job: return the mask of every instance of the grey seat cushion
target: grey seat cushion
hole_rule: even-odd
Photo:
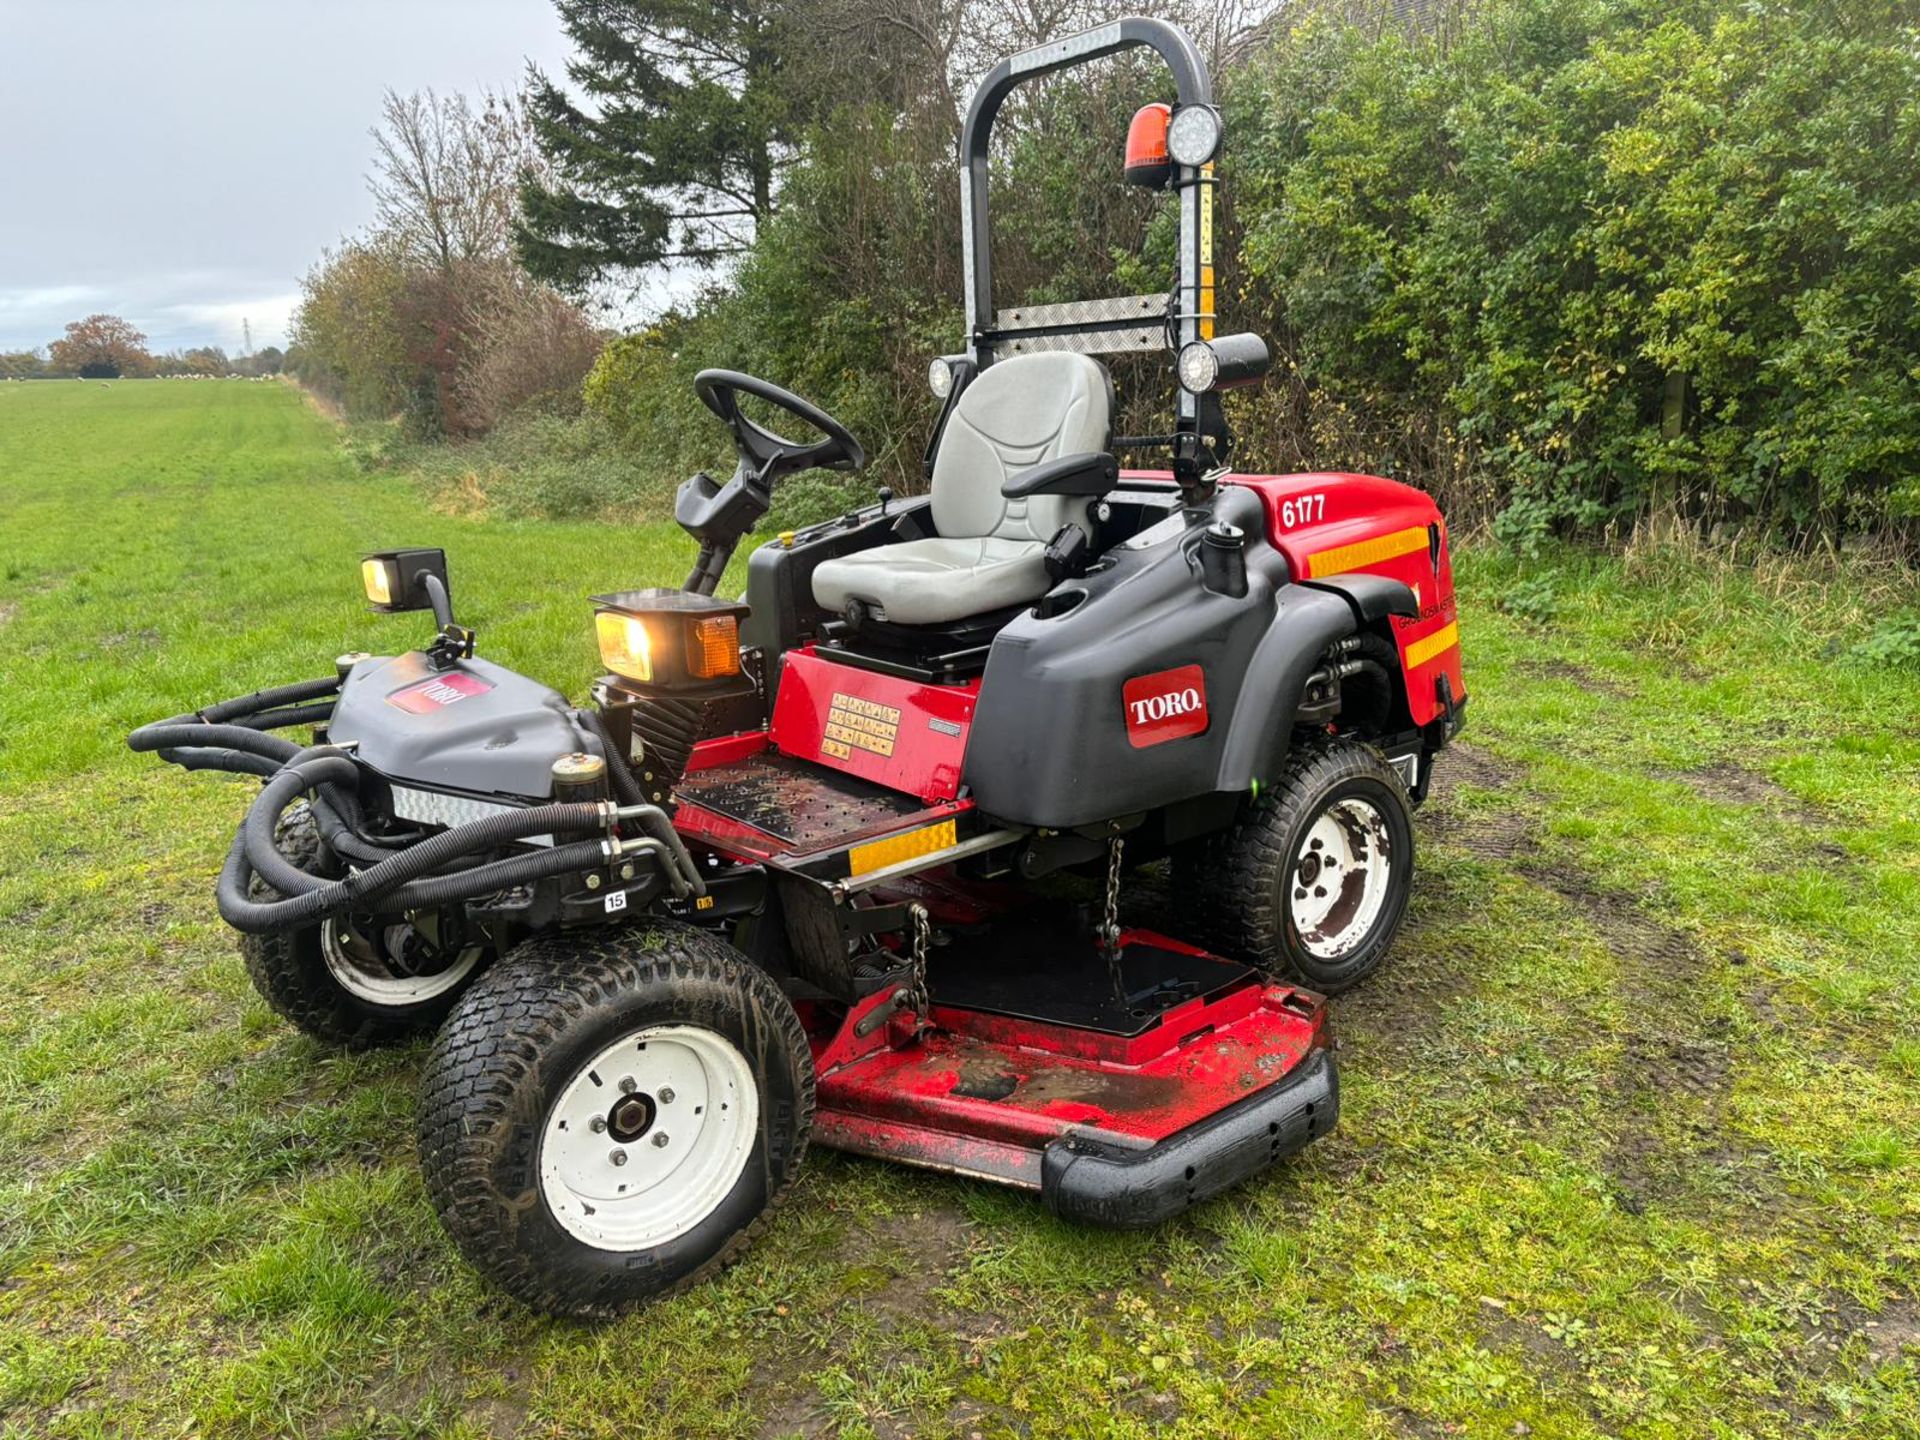
[[[857,598],[891,623],[942,624],[1039,599],[1050,588],[1042,557],[1045,544],[1067,522],[1086,525],[1087,499],[1049,496],[1010,500],[1000,493],[1005,482],[1037,464],[1067,455],[1105,450],[1110,430],[1110,393],[1105,369],[1088,356],[1059,352],[1015,357],[987,367],[963,392],[942,434],[933,469],[931,515],[938,538],[895,543],[820,563],[812,578],[815,603],[837,612]]]
[[[839,612],[857,598],[873,609],[877,619],[908,625],[943,623],[1040,599],[1049,587],[1043,559],[1044,546],[1038,542],[998,538],[956,539],[938,537],[887,545],[821,563],[812,581],[816,603]]]

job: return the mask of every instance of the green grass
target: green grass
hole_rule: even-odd
[[[1417,825],[1423,862],[1412,922],[1385,972],[1337,1005],[1346,1106],[1339,1132],[1260,1182],[1147,1236],[1074,1231],[1017,1194],[819,1152],[772,1233],[728,1276],[613,1327],[589,1328],[535,1318],[476,1282],[439,1233],[412,1164],[415,1051],[343,1057],[288,1031],[251,993],[211,903],[211,882],[250,787],[129,756],[120,739],[134,724],[260,685],[322,673],[336,652],[412,641],[417,619],[369,617],[356,598],[360,548],[444,543],[459,605],[489,655],[581,694],[594,669],[584,595],[681,577],[688,548],[670,529],[456,519],[428,510],[407,474],[363,474],[326,423],[281,385],[156,383],[0,385],[0,1435],[677,1435],[1894,1436],[1920,1433],[1920,677],[1848,658],[1881,610],[1915,601],[1912,580],[1777,566],[1755,575],[1658,554],[1629,563],[1574,554],[1525,565],[1489,551],[1461,557],[1472,727]]]

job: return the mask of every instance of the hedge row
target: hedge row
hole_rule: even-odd
[[[1920,38],[1910,5],[1876,0],[1821,5],[1701,0],[1494,0],[1425,35],[1309,21],[1222,80],[1228,123],[1225,325],[1268,333],[1281,357],[1273,383],[1237,409],[1244,467],[1377,468],[1429,486],[1455,506],[1491,513],[1515,539],[1599,528],[1658,506],[1795,532],[1920,527]],[[675,468],[712,445],[687,383],[700,364],[730,363],[808,391],[877,442],[886,481],[912,484],[931,403],[916,382],[928,356],[958,344],[957,226],[951,158],[879,117],[852,112],[820,135],[751,259],[689,314],[608,351],[588,398],[658,464]],[[1118,137],[1140,84],[1138,68],[1045,93],[1022,115],[1001,194],[1031,227],[1023,298],[1120,292],[1165,269],[1167,210],[1115,202]],[[1158,402],[1159,377],[1127,384],[1136,411]]]

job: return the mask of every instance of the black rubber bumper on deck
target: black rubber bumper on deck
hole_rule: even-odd
[[[1117,1228],[1145,1228],[1158,1224],[1254,1175],[1333,1129],[1338,1113],[1338,1080],[1331,1052],[1316,1048],[1284,1080],[1145,1150],[1130,1150],[1073,1137],[1054,1141],[1042,1155],[1041,1199],[1054,1214],[1077,1222]]]

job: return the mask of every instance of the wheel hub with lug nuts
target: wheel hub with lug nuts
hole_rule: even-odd
[[[605,1047],[567,1082],[549,1107],[542,1128],[539,1169],[542,1197],[557,1223],[577,1239],[605,1251],[633,1251],[659,1245],[693,1228],[727,1197],[742,1174],[758,1133],[758,1090],[750,1066],[735,1044],[716,1032],[692,1025],[647,1026]],[[671,1134],[656,1126],[667,1103],[679,1118]]]
[[[1317,961],[1339,960],[1359,948],[1372,932],[1384,908],[1395,864],[1390,833],[1384,815],[1371,802],[1350,795],[1330,803],[1310,825],[1296,854],[1288,887],[1291,920],[1302,945]]]

